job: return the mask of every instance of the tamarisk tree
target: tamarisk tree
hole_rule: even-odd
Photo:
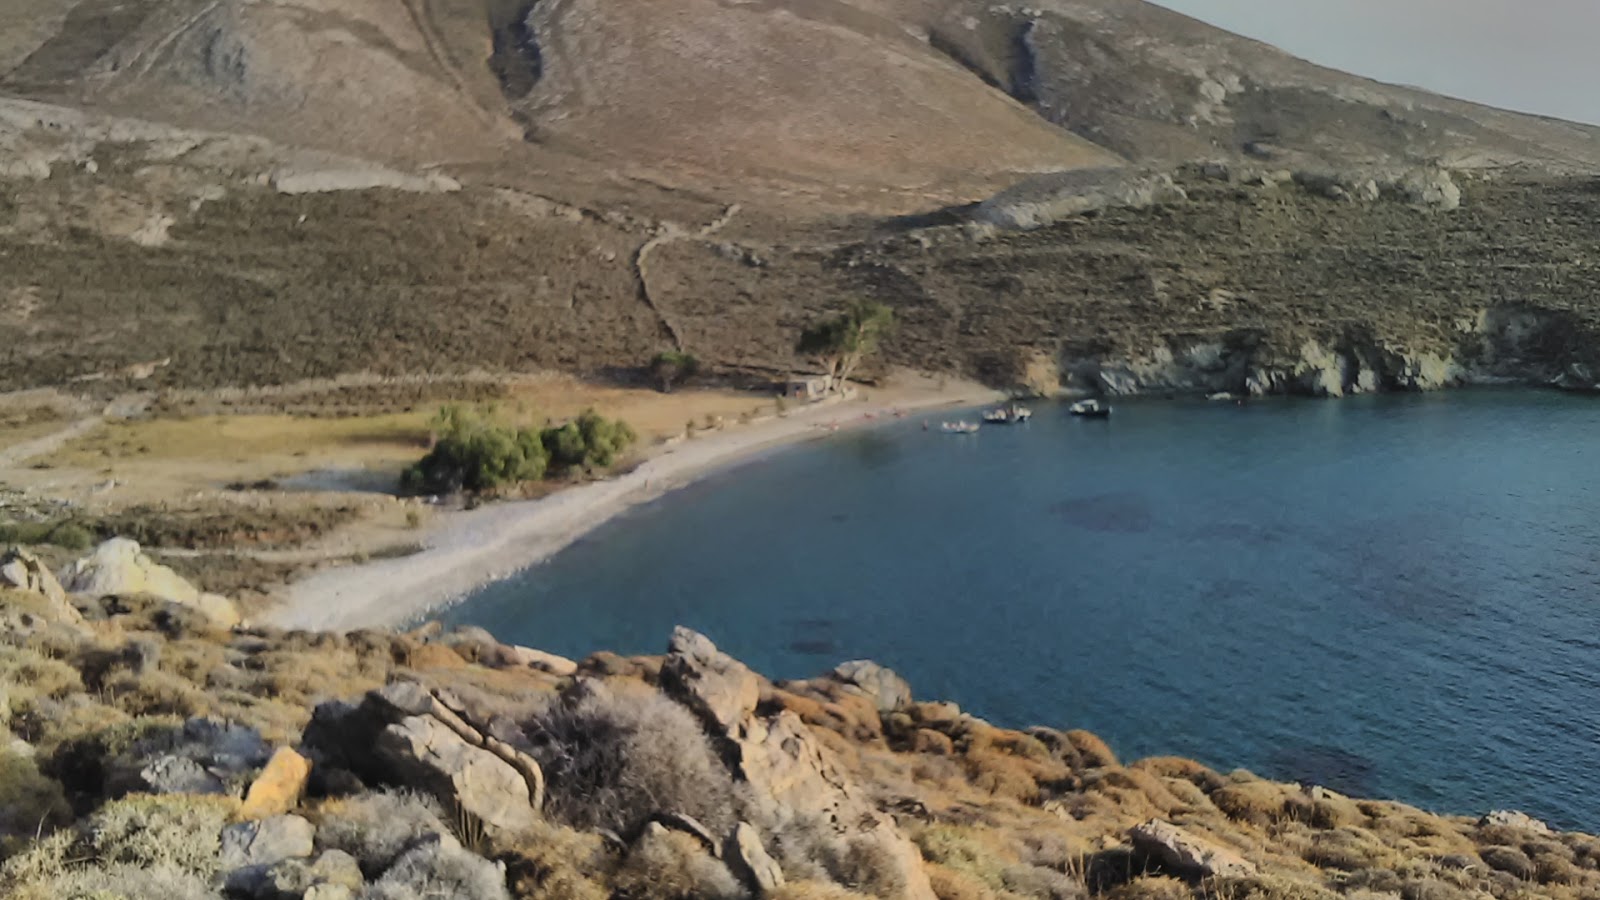
[[[863,360],[877,350],[881,339],[893,329],[893,312],[888,306],[872,301],[858,300],[853,302],[841,313],[814,323],[802,331],[795,351],[815,360],[827,371],[830,390],[836,390],[847,381]]]

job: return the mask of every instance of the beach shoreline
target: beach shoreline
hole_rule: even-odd
[[[807,405],[780,417],[725,428],[656,447],[634,468],[616,476],[567,488],[537,500],[503,502],[440,515],[423,536],[421,551],[411,555],[323,569],[289,584],[280,601],[258,618],[262,623],[284,628],[334,631],[403,625],[451,603],[478,588],[541,563],[620,514],[768,451],[825,437],[837,431],[894,420],[898,413],[978,405],[1001,399],[1003,395],[973,383],[920,378],[858,398]]]

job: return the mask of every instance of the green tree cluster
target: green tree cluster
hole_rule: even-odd
[[[872,301],[858,300],[851,303],[842,313],[812,324],[803,331],[796,345],[796,352],[816,360],[827,370],[831,387],[836,388],[849,378],[863,359],[876,351],[881,339],[893,329],[893,312],[888,306]]]
[[[567,424],[540,429],[512,427],[498,421],[494,414],[454,405],[443,408],[431,424],[435,440],[431,451],[402,474],[401,487],[406,493],[484,493],[576,469],[593,470],[611,467],[624,450],[636,441],[636,435],[626,423],[607,419],[590,410]]]
[[[660,384],[663,392],[668,393],[672,391],[674,384],[686,381],[698,374],[700,366],[698,359],[692,353],[674,350],[660,352],[651,360],[650,369],[651,373]]]

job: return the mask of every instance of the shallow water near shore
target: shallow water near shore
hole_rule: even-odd
[[[848,658],[874,658],[907,676],[919,698],[952,700],[999,725],[1086,728],[1103,735],[1124,758],[1173,754],[1368,796],[1393,797],[1444,813],[1518,807],[1562,827],[1600,831],[1600,506],[1600,400],[1541,392],[1470,392],[1220,405],[1196,400],[1122,402],[1109,422],[1071,419],[1063,405],[1037,404],[1033,423],[963,436],[939,435],[934,413],[765,456],[629,512],[538,567],[484,589],[441,615],[446,621],[487,626],[503,639],[578,657],[602,648],[628,654],[661,652],[673,624],[689,624],[771,678],[808,677]]]

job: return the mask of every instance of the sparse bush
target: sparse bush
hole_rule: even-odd
[[[58,522],[22,522],[0,523],[0,543],[7,544],[40,545],[52,545],[69,551],[80,552],[89,548],[94,542],[95,537],[90,531],[74,521],[67,520]]]
[[[0,750],[0,837],[30,835],[71,821],[71,811],[61,785],[40,773],[34,759],[10,750]]]
[[[904,873],[895,857],[895,852],[880,833],[869,833],[851,837],[841,847],[837,847],[828,862],[828,867],[835,881],[855,891],[879,897],[899,897],[904,895],[907,886]]]
[[[508,879],[514,897],[544,900],[606,900],[611,894],[601,883],[611,863],[602,838],[596,834],[580,832],[545,822],[541,822],[500,849],[497,855],[507,863]]]
[[[427,897],[451,898],[455,900],[509,900],[503,874],[496,865],[463,849],[452,840],[419,844],[400,855],[379,880],[361,893],[362,900],[410,900]]]
[[[1537,867],[1527,854],[1515,847],[1503,846],[1484,847],[1479,851],[1479,855],[1487,865],[1496,870],[1508,873],[1521,880],[1532,880],[1537,874]]]
[[[355,858],[371,877],[385,870],[408,846],[426,835],[447,833],[442,810],[432,798],[407,791],[380,791],[322,803],[317,812],[317,842],[320,848],[341,850]]]
[[[83,831],[81,848],[97,862],[105,864],[119,863],[142,867],[169,867],[204,877],[217,871],[220,844],[219,835],[235,805],[234,800],[188,795],[133,795],[106,805],[90,817]]]
[[[960,826],[940,824],[921,829],[913,837],[925,859],[970,877],[992,890],[1005,890],[1004,872],[1016,861],[1007,858],[983,840],[975,829]]]
[[[719,834],[735,823],[735,793],[730,775],[714,753],[698,721],[683,707],[651,689],[615,690],[596,683],[583,683],[565,693],[526,728],[550,787],[545,812],[555,819],[582,830],[608,828],[625,835],[635,832],[653,813],[667,811],[691,815]]]
[[[684,833],[663,831],[658,834],[645,836],[629,852],[614,878],[615,897],[625,900],[738,900],[748,897],[748,893],[723,862],[710,855],[698,840]]]
[[[1193,900],[1195,894],[1187,884],[1177,879],[1165,876],[1141,876],[1118,886],[1105,895],[1108,900]]]
[[[854,892],[830,883],[819,881],[802,880],[789,882],[767,895],[767,900],[867,900],[866,895]],[[952,900],[940,894],[940,900]]]

